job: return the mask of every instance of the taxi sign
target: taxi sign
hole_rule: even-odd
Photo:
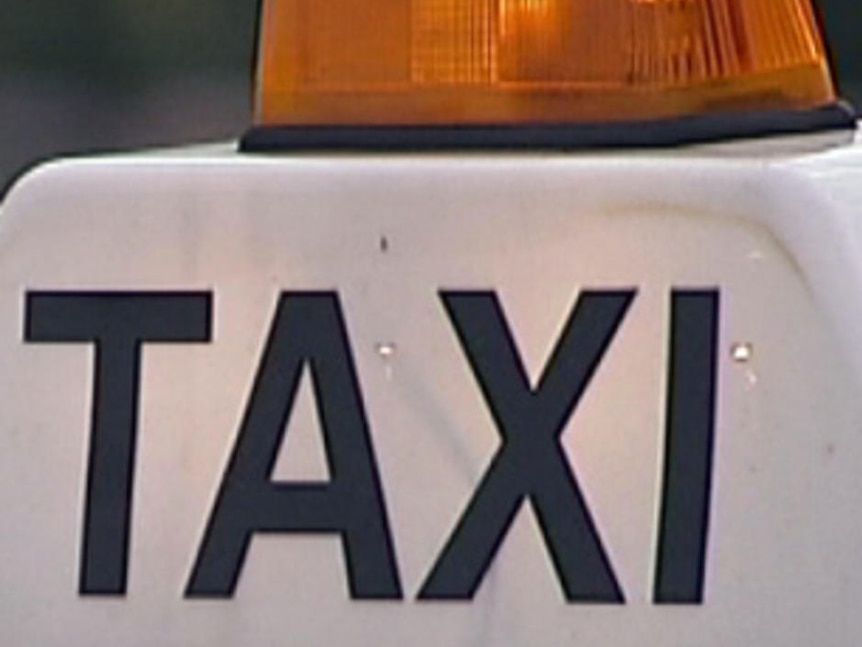
[[[838,101],[811,4],[804,0],[670,0],[378,1],[374,27],[343,1],[268,0],[264,5],[256,121],[241,150],[293,150],[290,156],[245,155],[232,146],[55,163],[31,172],[10,194],[0,210],[0,570],[4,640],[12,645],[217,647],[284,644],[551,647],[562,645],[852,645],[862,631],[859,497],[862,282],[859,243],[862,158],[854,115]],[[553,152],[580,144],[624,146],[718,140],[720,145],[605,154]],[[727,143],[726,139],[780,134],[791,136]]]
[[[0,344],[4,420],[0,458],[0,568],[6,585],[0,608],[11,644],[133,645],[276,644],[292,636],[312,644],[556,645],[574,639],[590,644],[787,644],[799,640],[844,645],[862,628],[850,600],[862,592],[855,540],[862,529],[856,501],[860,357],[857,326],[862,273],[857,272],[852,213],[860,155],[853,145],[830,153],[751,155],[550,156],[251,159],[226,150],[170,156],[105,158],[52,165],[25,179],[4,204],[0,229]]]

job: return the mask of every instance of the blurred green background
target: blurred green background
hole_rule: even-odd
[[[249,123],[251,62],[258,0],[0,0],[0,197],[14,178],[38,161],[64,154],[148,147],[237,137]],[[862,0],[820,0],[845,96],[862,106]]]
[[[0,196],[18,174],[39,161],[65,154],[150,147],[237,137],[249,123],[251,64],[256,25],[257,0],[0,0]]]

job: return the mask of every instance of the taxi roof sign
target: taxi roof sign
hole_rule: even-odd
[[[631,123],[683,118],[701,115],[802,111],[837,105],[838,100],[822,35],[810,0],[375,0],[360,6],[351,0],[263,0],[255,109],[255,127],[308,126],[496,126]]]

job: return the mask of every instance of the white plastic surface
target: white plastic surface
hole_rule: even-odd
[[[53,164],[24,179],[0,210],[0,616],[4,644],[76,647],[287,645],[482,647],[808,645],[846,647],[862,636],[862,556],[862,397],[862,154],[856,145],[827,153],[775,156],[646,155],[245,157],[230,153],[110,158]],[[335,291],[341,300],[380,472],[405,600],[385,602],[351,601],[338,537],[274,535],[255,537],[232,600],[185,600],[183,594],[242,417],[280,292]],[[439,298],[440,290],[495,290],[526,367],[536,380],[580,291],[635,288],[638,295],[562,439],[626,598],[625,605],[566,604],[530,506],[523,506],[473,601],[419,603],[414,599],[501,441]],[[128,592],[114,599],[78,596],[78,573],[92,393],[93,353],[89,344],[24,344],[25,293],[43,291],[209,291],[215,296],[213,343],[144,347]],[[719,289],[721,298],[715,467],[704,604],[660,607],[652,602],[663,445],[670,293],[675,289]],[[279,480],[328,479],[311,389],[303,385],[274,476]]]

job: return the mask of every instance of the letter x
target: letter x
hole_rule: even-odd
[[[560,445],[560,437],[623,320],[636,293],[632,291],[584,292],[572,312],[535,390],[531,386],[496,295],[482,292],[447,292],[440,294],[502,439],[500,447],[418,596],[425,600],[467,600],[472,599],[523,502],[530,500],[564,594],[568,602],[623,603],[624,598],[574,474]]]

